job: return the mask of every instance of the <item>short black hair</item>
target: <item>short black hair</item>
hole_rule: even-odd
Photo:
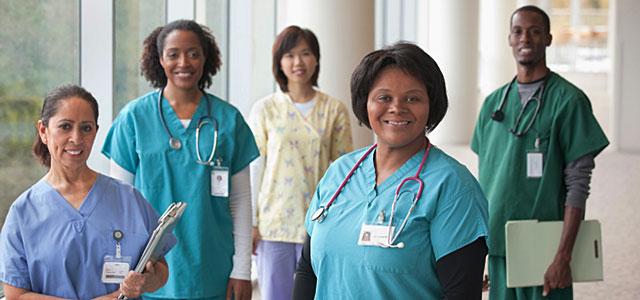
[[[550,19],[546,12],[540,8],[536,6],[532,5],[527,5],[519,8],[514,11],[511,16],[510,21],[510,28],[512,25],[512,21],[515,14],[521,12],[530,12],[539,14],[543,19],[543,21],[545,28],[544,28],[547,34],[550,34]]]
[[[50,118],[56,115],[61,101],[76,97],[83,99],[90,104],[94,116],[94,120],[96,124],[96,129],[98,126],[98,115],[99,117],[98,103],[94,96],[89,92],[83,88],[77,85],[68,84],[59,86],[53,89],[45,96],[39,120],[40,120],[45,127],[48,127]],[[43,165],[47,167],[51,167],[51,155],[46,144],[43,143],[40,137],[38,130],[36,130],[36,134],[32,148],[32,153],[37,160]]]
[[[293,25],[286,27],[276,38],[272,50],[272,72],[282,92],[288,92],[288,80],[282,69],[280,61],[284,55],[292,49],[296,47],[301,40],[305,41],[316,58],[317,64],[315,71],[310,80],[313,86],[318,86],[318,79],[320,68],[320,52],[319,43],[315,35],[311,30]]]
[[[206,26],[197,23],[191,20],[177,20],[163,26],[158,27],[149,34],[145,39],[143,43],[143,51],[141,59],[141,72],[154,88],[161,88],[166,86],[168,80],[160,61],[166,38],[170,33],[176,30],[180,30],[193,32],[197,36],[203,51],[205,59],[202,76],[198,82],[198,88],[203,90],[211,85],[213,76],[218,72],[222,63],[220,51],[214,37]]]
[[[352,108],[357,119],[363,124],[371,128],[368,117],[367,108],[368,95],[379,74],[387,67],[392,66],[400,69],[424,84],[429,98],[429,114],[425,130],[429,132],[436,128],[445,115],[448,107],[448,100],[444,77],[435,60],[419,47],[411,43],[405,42],[400,42],[388,47],[371,52],[364,57],[354,71],[351,78],[351,94]]]

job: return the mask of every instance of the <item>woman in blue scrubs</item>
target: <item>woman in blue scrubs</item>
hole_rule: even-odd
[[[319,184],[307,214],[306,225],[308,235],[295,279],[294,299],[391,299],[481,299],[482,277],[486,253],[487,223],[487,202],[476,180],[466,168],[430,142],[425,135],[436,127],[445,115],[448,103],[443,75],[434,60],[417,46],[405,42],[367,54],[356,68],[351,79],[352,108],[360,122],[373,130],[379,144],[346,154],[332,164]]]
[[[250,271],[251,261],[251,210],[249,165],[259,154],[253,135],[238,110],[227,102],[204,91],[211,83],[221,64],[220,52],[214,38],[207,29],[192,21],[178,20],[156,29],[145,40],[141,63],[142,74],[157,89],[132,101],[117,115],[105,141],[103,152],[111,161],[111,175],[134,184],[157,211],[164,211],[172,202],[181,201],[187,202],[188,206],[174,231],[180,243],[166,258],[171,267],[167,285],[144,298],[181,299],[220,299],[233,295],[234,299],[249,299],[251,295]]]
[[[33,147],[33,153],[49,170],[42,179],[26,191],[12,204],[0,235],[0,280],[4,285],[4,293],[9,300],[22,297],[37,298],[41,296],[49,296],[68,299],[116,298],[121,293],[130,298],[137,298],[144,292],[155,291],[167,281],[168,267],[164,259],[155,263],[149,262],[143,275],[130,270],[136,265],[149,237],[155,228],[159,217],[139,192],[131,186],[91,170],[86,163],[91,151],[98,127],[98,106],[94,97],[80,86],[62,86],[50,92],[45,99],[40,119],[37,125],[38,132]],[[172,235],[162,248],[164,254],[176,243]],[[113,282],[123,281],[121,286]]]

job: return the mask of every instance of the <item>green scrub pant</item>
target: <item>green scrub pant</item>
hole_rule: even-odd
[[[539,300],[569,300],[573,299],[573,295],[572,288],[556,289],[552,290],[547,297],[542,297],[543,288],[542,286],[522,288],[506,288],[506,260],[504,256],[489,256],[489,262],[488,267],[490,288],[489,289],[489,300]]]

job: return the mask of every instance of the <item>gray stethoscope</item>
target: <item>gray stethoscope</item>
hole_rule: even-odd
[[[218,135],[218,123],[210,114],[210,102],[206,93],[203,92],[207,106],[207,114],[199,119],[196,129],[196,136],[195,145],[197,157],[196,163],[200,164],[213,166],[213,159],[217,149]],[[207,124],[213,127],[213,142],[210,155],[206,161],[201,158],[199,146],[200,144],[200,129]],[[172,135],[168,127],[165,119],[163,113],[162,99],[163,95],[163,87],[159,92],[157,102],[161,122],[165,130],[169,137],[169,144],[172,149],[178,150],[183,146],[180,140]]]
[[[521,108],[514,124],[509,130],[515,137],[520,137],[526,134],[532,126],[537,117],[543,102],[543,94],[546,83],[550,75],[550,71],[543,79],[543,83],[536,90]],[[491,114],[491,119],[498,122],[502,122],[504,119],[504,114],[503,110],[507,100],[511,87],[517,79],[517,76],[514,77],[503,94],[498,109]],[[535,105],[534,114],[527,125],[522,130],[518,131],[518,127],[527,108],[533,101]]]
[[[386,248],[404,248],[405,244],[402,242],[395,244],[396,240],[404,228],[419,199],[420,199],[424,186],[423,182],[419,176],[424,166],[431,147],[431,142],[427,139],[427,145],[422,160],[416,173],[414,176],[404,178],[398,186],[397,186],[392,204],[391,214],[387,228],[387,239],[386,243],[380,243],[379,246]],[[397,232],[392,236],[393,219],[400,191],[404,184],[409,181],[413,181],[419,184],[418,191],[412,201],[411,205]],[[311,216],[312,221],[322,222],[327,216],[329,209],[353,174],[359,166],[366,158],[377,146],[377,144],[373,144],[354,165],[343,181],[333,195],[329,202],[324,206],[320,206]]]

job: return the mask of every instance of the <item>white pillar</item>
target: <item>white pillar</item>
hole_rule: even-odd
[[[365,0],[308,0],[304,1],[294,0],[278,1],[278,32],[290,25],[297,25],[312,30],[316,35],[319,41],[321,54],[319,84],[320,89],[343,101],[351,112],[350,89],[350,78],[353,71],[364,55],[374,50],[375,41],[374,22],[375,11],[374,6],[375,1]],[[351,113],[351,122],[354,141],[354,147],[359,148],[372,143],[373,135],[368,128],[359,126],[355,117]]]
[[[427,11],[428,19],[427,37],[421,40],[421,45],[436,61],[444,74],[449,98],[449,109],[445,117],[438,127],[429,136],[434,143],[445,144],[469,144],[477,113],[477,104],[479,95],[478,84],[478,45],[479,5],[478,1],[456,0],[446,1],[428,1]]]
[[[112,123],[113,111],[113,73],[114,69],[113,62],[113,24],[114,20],[113,1],[83,1],[81,7],[81,29],[80,43],[81,47],[80,56],[80,84],[91,93],[99,102],[99,117],[98,122],[99,128],[88,163],[91,168],[102,173],[108,173],[109,167],[109,161],[100,153],[104,139]]]
[[[640,75],[640,52],[636,49],[640,49],[640,35],[637,34],[638,20],[640,16],[640,1],[630,0],[619,0],[613,2],[610,8],[612,18],[611,27],[612,37],[610,43],[612,49],[613,65],[613,70],[611,74],[611,85],[613,89],[613,129],[614,135],[612,139],[617,149],[626,152],[640,152],[640,127],[637,120],[640,113],[640,103],[637,98],[640,93],[640,86],[636,82]]]
[[[486,0],[480,2],[480,31],[479,36],[481,41],[479,46],[480,58],[480,76],[479,80],[480,88],[480,104],[485,97],[497,88],[511,79],[515,74],[516,68],[511,49],[508,44],[508,36],[510,29],[510,16],[516,8],[514,1],[510,0]]]

